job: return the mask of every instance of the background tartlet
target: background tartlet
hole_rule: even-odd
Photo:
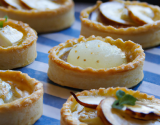
[[[62,0],[58,1],[55,1],[60,4],[60,7],[55,9],[40,10],[32,9],[16,9],[10,6],[4,7],[6,6],[0,6],[0,17],[5,17],[3,16],[8,15],[8,17],[15,20],[19,20],[24,22],[28,24],[39,33],[41,33],[55,31],[61,30],[67,28],[71,26],[74,21],[74,4],[72,0]]]
[[[80,15],[81,21],[81,35],[88,37],[91,35],[100,36],[104,37],[109,36],[113,37],[114,39],[121,38],[125,41],[127,40],[131,40],[142,45],[143,48],[146,48],[155,46],[160,44],[159,30],[160,26],[160,9],[158,6],[150,5],[146,3],[143,2],[129,1],[122,2],[126,5],[137,5],[150,8],[154,13],[154,19],[153,17],[154,23],[150,24],[141,25],[137,27],[138,26],[129,26],[121,27],[115,28],[117,27],[112,26],[112,24],[108,25],[104,25],[103,23],[97,21],[93,21],[89,19],[90,14],[94,11],[99,8],[100,4],[104,4],[100,2],[97,2],[97,5],[93,6],[94,7],[89,7],[81,11],[81,17]]]

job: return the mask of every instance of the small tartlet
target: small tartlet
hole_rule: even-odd
[[[16,9],[10,6],[6,7],[4,6],[0,6],[0,16],[3,17],[6,15],[10,18],[15,20],[19,20],[24,22],[28,24],[39,33],[41,33],[55,31],[61,30],[69,27],[73,24],[74,20],[74,4],[72,0],[57,0],[59,1],[55,1],[61,5],[59,8],[53,9],[42,10],[30,9]]]
[[[70,96],[67,100],[63,105],[62,109],[61,110],[61,125],[73,125],[77,124],[82,125],[86,125],[90,124],[91,125],[95,125],[99,124],[100,125],[104,125],[104,124],[101,120],[97,114],[97,111],[94,109],[90,109],[83,106],[79,106],[82,107],[79,109],[77,109],[77,104],[79,105],[78,103],[73,96]],[[129,94],[133,96],[139,100],[143,100],[148,101],[146,100],[153,102],[157,102],[155,103],[160,104],[160,100],[155,98],[156,97],[148,95],[145,93],[141,93],[140,91],[136,91],[129,89],[128,89],[124,87],[117,87],[115,88],[106,88],[108,89],[102,88],[97,89],[99,90],[92,89],[87,91],[87,90],[80,92],[76,93],[77,98],[78,97],[81,96],[85,97],[86,96],[91,96],[92,98],[97,97],[105,97],[103,98],[112,97],[116,98],[116,93],[118,90],[122,90],[123,91],[127,94]],[[83,113],[83,115],[81,115],[81,119],[85,118],[87,119],[83,121],[78,118],[81,113]],[[145,124],[145,120],[143,121],[144,120],[140,121],[139,125],[143,123],[144,124]],[[105,122],[105,125],[111,125],[110,123],[106,124]],[[158,122],[159,125],[159,122],[157,120],[156,123],[153,123],[156,124]],[[152,123],[153,122],[149,122],[150,123],[149,125],[153,124]],[[77,113],[75,114],[73,113],[77,111]],[[115,121],[117,119],[111,119]],[[125,124],[129,125],[130,124],[124,123]],[[82,108],[82,112],[80,109]],[[138,125],[137,122],[136,124]],[[131,125],[133,125],[132,123]],[[134,119],[133,120],[134,122]]]
[[[37,35],[36,31],[29,27],[29,25],[24,23],[20,21],[16,21],[14,20],[8,19],[8,21],[3,23],[4,28],[6,25],[12,26],[10,27],[14,28],[23,33],[23,37],[19,43],[15,45],[6,47],[0,46],[0,69],[2,70],[6,69],[11,69],[25,66],[29,64],[34,61],[37,56],[36,47]],[[1,18],[0,21],[4,21],[5,20]]]
[[[79,37],[81,38],[75,39],[71,39],[52,48],[49,52],[49,64],[48,75],[49,79],[58,84],[65,86],[81,89],[97,89],[101,87],[117,87],[115,86],[131,87],[137,85],[143,78],[143,64],[145,59],[145,55],[141,46],[130,41],[125,41],[125,42],[121,39],[119,39],[115,40],[110,37],[105,38],[92,36],[88,38],[86,38],[82,36]],[[61,58],[62,55],[67,55],[61,51],[65,48],[71,48],[75,45],[81,42],[86,42],[92,40],[100,40],[111,44],[116,46],[122,50],[125,54],[127,59],[128,64],[123,64],[119,66],[110,68],[106,68],[95,69],[90,67],[86,68],[83,68],[79,66],[74,66],[66,61],[66,60]]]
[[[80,17],[81,21],[81,35],[88,37],[92,35],[106,37],[106,36],[110,36],[115,39],[120,38],[122,38],[124,41],[131,40],[137,43],[142,45],[143,48],[146,48],[155,46],[160,44],[160,34],[159,36],[160,29],[159,31],[160,25],[160,7],[148,4],[144,2],[130,1],[120,1],[126,5],[137,5],[150,8],[154,13],[154,17],[153,19],[154,23],[150,24],[146,24],[138,26],[131,26],[119,27],[117,28],[111,25],[113,24],[112,22],[110,25],[106,25],[102,23],[97,21],[93,21],[89,19],[90,14],[100,7],[100,5],[103,4],[101,1],[98,1],[96,5],[92,7],[89,7],[81,11]]]
[[[35,79],[28,76],[27,74],[19,72],[20,71],[10,71],[12,70],[4,71],[0,70],[0,78],[4,81],[10,81],[12,82],[21,89],[22,89],[22,91],[26,89],[30,94],[29,95],[29,96],[22,98],[20,98],[11,102],[0,105],[0,117],[1,125],[23,125],[30,125],[35,123],[41,116],[43,112],[43,84]]]

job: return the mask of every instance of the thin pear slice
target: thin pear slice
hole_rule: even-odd
[[[112,97],[109,97],[101,101],[97,108],[97,114],[101,119],[105,125],[160,125],[160,122],[157,120],[146,120],[148,121],[133,118],[131,117],[122,110],[114,109],[113,110],[112,105],[116,99]]]
[[[98,97],[94,96],[78,96],[78,97],[72,92],[70,92],[79,104],[85,107],[89,108],[96,109],[102,99],[103,100],[105,97],[103,96],[96,96]]]
[[[154,17],[154,13],[149,7],[145,7],[136,5],[131,5],[127,7],[129,12],[129,16],[131,17],[133,21],[137,22],[137,23],[142,25],[145,24],[150,23],[154,23],[153,19],[152,18]]]
[[[50,9],[55,9],[60,7],[60,4],[58,4],[54,2],[52,1],[54,0],[20,0],[21,2],[31,9],[43,10]]]
[[[101,13],[102,13],[103,16],[110,20],[120,24],[129,25],[133,25],[132,21],[131,21],[129,16],[128,15],[128,10],[126,9],[124,4],[114,1],[110,1],[112,2],[108,2],[101,4],[99,8]]]
[[[21,3],[19,0],[2,0],[5,5],[10,6],[17,9],[26,9]]]
[[[160,104],[159,104],[155,102],[153,102],[149,100],[144,100],[146,101],[137,101],[135,105],[136,106],[130,106],[128,105],[124,106],[123,111],[124,109],[126,113],[135,118],[147,120],[158,119],[160,119]]]

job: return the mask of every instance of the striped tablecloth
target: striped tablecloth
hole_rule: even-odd
[[[37,47],[37,51],[38,55],[34,62],[31,64],[25,67],[17,69],[18,70],[24,73],[26,73],[31,77],[36,79],[42,82],[44,86],[44,91],[43,110],[43,114],[41,118],[34,124],[37,125],[59,125],[60,123],[60,108],[61,110],[63,104],[70,95],[70,91],[76,92],[77,91],[81,91],[79,90],[63,87],[57,84],[50,81],[47,75],[48,65],[48,51],[53,47],[69,39],[74,38],[78,38],[80,34],[80,30],[81,24],[79,16],[80,16],[80,11],[90,5],[86,4],[76,4],[75,9],[75,17],[76,19],[74,23],[70,28],[57,32],[50,33],[44,34],[39,34],[38,36]],[[160,98],[160,46],[158,46],[153,48],[145,50],[146,57],[144,65],[144,78],[142,82],[132,89],[137,90],[156,96],[154,97]]]

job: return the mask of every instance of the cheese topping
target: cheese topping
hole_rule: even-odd
[[[8,103],[15,100],[19,98],[25,97],[29,95],[29,92],[25,91],[21,91],[20,89],[15,86],[14,85],[12,82],[8,82],[2,81],[0,78],[0,105],[5,104],[3,103]]]
[[[21,0],[22,2],[30,8],[33,9],[42,10],[51,9],[55,9],[60,7],[60,4],[58,4],[54,2],[51,0]]]
[[[10,100],[12,96],[11,87],[8,83],[5,82],[0,79],[0,105],[4,103],[4,101],[9,101]]]
[[[122,50],[118,48],[114,45],[109,44],[99,40],[91,40],[93,41],[89,41],[77,44],[74,46],[73,47],[69,53],[67,60],[69,63],[75,66],[79,66],[83,68],[91,67],[96,69],[103,68],[110,68],[119,66],[127,63],[127,60],[124,52],[122,52]]]
[[[23,33],[22,33],[16,29],[11,27],[7,25],[8,26],[3,27],[0,31],[0,46],[7,47],[7,46],[11,46],[18,43],[22,38],[23,37]]]

